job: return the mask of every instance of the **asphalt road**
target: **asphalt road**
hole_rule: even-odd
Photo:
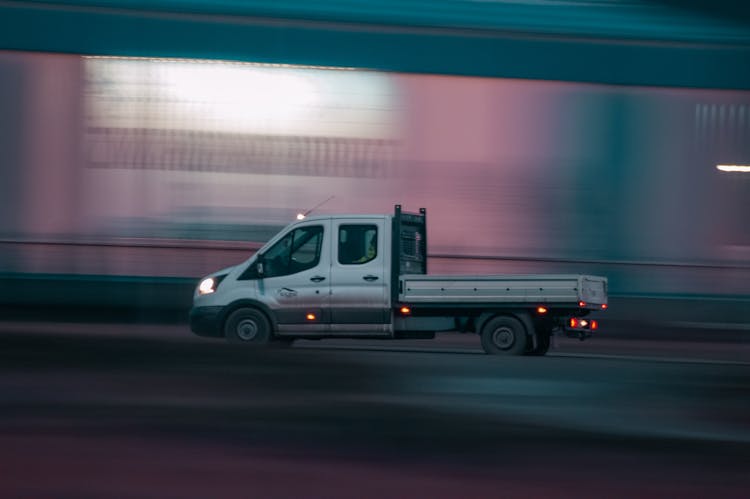
[[[549,356],[541,358],[483,356],[474,336],[450,334],[432,342],[306,341],[286,349],[244,350],[213,340],[194,337],[183,326],[161,326],[0,323],[0,497],[59,498],[410,497],[619,497],[746,498],[750,482],[750,350],[748,344],[668,343],[558,340]]]

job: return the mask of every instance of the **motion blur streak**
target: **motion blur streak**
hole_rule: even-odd
[[[716,167],[750,165],[750,35],[746,10],[725,0],[361,1],[49,0],[42,2],[0,1],[0,49],[0,78],[0,497],[206,498],[291,497],[745,498],[750,484],[750,226],[747,222],[750,176]],[[298,341],[290,348],[252,350],[191,335],[185,321],[199,278],[244,260],[298,214],[391,212],[395,203],[427,208],[431,273],[578,273],[608,276],[610,300],[591,342],[554,336],[549,357],[500,358],[481,354],[477,335],[449,331],[430,341]]]
[[[736,165],[717,165],[717,169],[721,171],[730,172],[750,172],[750,166]]]
[[[394,344],[388,352],[379,341],[334,346],[304,341],[290,349],[254,351],[185,335],[184,327],[0,323],[0,462],[5,472],[0,482],[1,497],[223,497],[359,497],[664,498],[747,497],[750,436],[750,365],[746,362],[712,362],[718,350],[727,359],[747,356],[748,345],[678,345],[706,362],[656,361],[640,358],[609,359],[586,356],[580,345],[601,348],[601,343],[572,341],[557,346],[564,354],[541,359],[482,356],[475,336],[454,334],[427,342],[417,340]],[[657,348],[640,343],[653,354]]]
[[[750,291],[750,228],[745,219],[750,182],[714,168],[731,157],[738,166],[750,159],[750,91],[735,91],[613,86],[545,81],[390,73],[354,69],[176,59],[127,58],[0,52],[3,113],[0,117],[0,146],[5,153],[0,194],[0,271],[6,275],[81,277],[79,285],[95,277],[183,279],[178,308],[186,306],[196,277],[243,260],[299,213],[390,212],[396,202],[429,208],[431,269],[444,273],[594,273],[609,276],[611,296],[730,300],[722,311],[704,307],[703,321],[742,324]],[[0,293],[5,304],[44,301],[69,304],[112,295],[107,303],[123,305],[134,299],[126,290],[57,295],[38,280]],[[140,294],[135,302],[156,306],[169,302],[166,292]],[[696,320],[691,301],[672,320]]]

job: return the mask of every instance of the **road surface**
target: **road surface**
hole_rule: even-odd
[[[160,325],[4,323],[0,330],[0,497],[58,498],[355,497],[568,497],[661,498],[746,497],[750,481],[750,345],[589,340],[587,343],[559,339],[548,357],[508,358],[482,355],[476,337],[455,334],[432,341],[302,341],[287,349],[243,350],[219,341],[194,337],[184,326]]]

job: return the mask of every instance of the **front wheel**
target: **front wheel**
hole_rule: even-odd
[[[482,327],[481,334],[481,343],[484,350],[487,354],[500,355],[521,355],[525,352],[528,340],[525,328],[519,320],[509,316],[498,316],[491,319]]]
[[[268,320],[263,313],[255,309],[249,308],[241,308],[231,313],[226,321],[224,330],[226,339],[232,343],[236,343],[255,346],[267,344],[271,338],[271,328]]]

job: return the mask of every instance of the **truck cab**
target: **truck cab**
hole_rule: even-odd
[[[386,270],[390,265],[390,242],[391,217],[386,215],[350,215],[346,216],[315,216],[293,223],[271,240],[252,257],[240,265],[213,274],[203,281],[203,290],[197,289],[192,315],[195,332],[211,335],[222,335],[220,317],[227,314],[226,305],[257,307],[266,315],[276,333],[300,336],[318,336],[339,332],[386,336],[391,333],[390,276]],[[242,341],[242,331],[228,331],[239,335]]]

